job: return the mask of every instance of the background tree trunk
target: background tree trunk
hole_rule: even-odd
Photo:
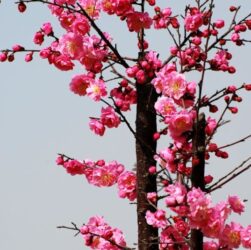
[[[191,178],[193,187],[200,188],[203,192],[205,189],[205,184],[204,180],[205,170],[205,138],[206,140],[205,133],[205,128],[206,124],[205,117],[204,113],[200,113],[202,114],[199,114],[198,118],[194,125],[194,133],[192,142],[193,146],[193,161]],[[191,238],[190,242],[192,250],[203,250],[203,234],[200,230],[192,229],[191,232]]]
[[[157,94],[151,83],[145,83],[143,84],[137,84],[137,102],[136,125],[136,146],[137,168],[137,207],[138,229],[138,250],[158,250],[158,229],[148,225],[145,218],[145,214],[147,210],[156,211],[154,207],[148,203],[146,196],[147,192],[157,192],[156,180],[156,176],[148,174],[148,170],[151,165],[157,165],[153,157],[156,151],[156,141],[153,140],[153,134],[157,131],[156,118],[156,113],[154,109],[154,105],[157,99]]]

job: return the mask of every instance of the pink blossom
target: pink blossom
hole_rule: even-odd
[[[79,0],[79,1],[81,5],[85,10],[89,16],[93,19],[97,19],[98,18],[100,13],[101,7],[100,1],[94,0]]]
[[[157,29],[166,29],[170,23],[171,19],[172,12],[171,8],[164,8],[163,10],[159,10],[159,12],[153,17],[154,23],[154,28]]]
[[[65,161],[64,162],[64,157],[61,155],[59,155],[56,160],[56,164],[59,165],[63,165]]]
[[[43,36],[42,32],[38,31],[40,32],[36,32],[34,37],[33,40],[34,43],[40,45],[43,43],[44,39],[44,34]]]
[[[152,84],[153,84],[155,88],[157,93],[161,93],[163,91],[166,81],[166,79],[171,72],[176,70],[176,68],[175,64],[171,64],[173,63],[169,64],[166,64],[160,71],[156,73],[156,77],[152,80]]]
[[[190,229],[190,228],[187,222],[182,219],[182,217],[180,217],[176,216],[178,217],[173,217],[174,222],[175,222],[174,226],[177,231],[181,233],[180,234],[186,237],[187,236],[188,236]]]
[[[151,192],[147,193],[147,198],[151,203],[155,204],[157,200],[157,193],[155,192]]]
[[[213,241],[206,241],[208,242],[204,242],[203,245],[203,250],[218,250],[219,248],[219,244]]]
[[[202,26],[203,22],[203,14],[199,12],[199,10],[195,8],[193,8],[192,11],[188,12],[188,13],[185,18],[185,27],[187,31],[192,31],[192,32],[196,31]]]
[[[101,111],[101,115],[100,119],[101,123],[102,123],[109,128],[116,127],[118,127],[120,123],[120,118],[116,115],[115,111],[112,107],[108,107],[106,108],[102,108]]]
[[[59,51],[63,54],[73,59],[80,59],[83,54],[83,41],[82,36],[71,32],[68,32],[68,33],[64,35],[59,39],[58,50]]]
[[[215,23],[214,21],[214,26],[219,29],[223,28],[225,24],[224,20],[221,19],[217,20]]]
[[[118,178],[118,185],[119,193],[119,197],[123,198],[127,198],[131,201],[133,201],[136,197],[136,176],[133,172],[127,171],[123,172]]]
[[[130,0],[102,0],[102,7],[104,11],[111,15],[111,14],[115,14],[114,13],[119,16],[123,16],[130,12],[131,11],[133,11],[132,5],[132,1]]]
[[[213,70],[216,70],[227,71],[229,67],[229,62],[228,62],[232,57],[232,55],[228,52],[225,50],[220,50],[219,49],[212,60],[210,60],[210,63]]]
[[[147,61],[148,65],[150,65],[151,69],[156,70],[160,68],[162,64],[161,60],[158,57],[158,53],[155,51],[150,50],[146,55],[145,58]]]
[[[55,56],[52,61],[57,68],[63,71],[65,71],[72,70],[74,66],[73,62],[71,60],[68,56],[64,55],[58,55],[60,56]]]
[[[211,201],[209,197],[203,192],[198,188],[193,187],[191,191],[188,192],[187,197],[187,202],[189,206],[190,212],[188,217],[190,221],[190,227],[198,229],[207,226],[212,210],[210,206],[211,205]]]
[[[166,76],[165,82],[163,86],[163,94],[167,96],[171,97],[175,99],[179,99],[180,98],[184,95],[186,91],[187,83],[183,74],[179,74],[178,72],[174,71],[172,72]]]
[[[241,242],[244,248],[246,248],[251,249],[251,225],[246,226],[248,227],[242,229],[241,232]]]
[[[157,112],[158,113],[167,118],[170,118],[176,111],[176,110],[173,99],[169,98],[170,97],[160,96],[154,106]]]
[[[96,73],[101,71],[102,66],[102,62],[108,53],[108,51],[106,47],[106,45],[103,40],[94,35],[90,36],[84,36],[83,39],[83,51],[82,56],[80,59],[80,63],[84,65],[87,71],[88,70]],[[108,40],[112,40],[111,39],[107,33],[104,33],[104,34]]]
[[[64,162],[63,167],[66,169],[67,173],[68,173],[72,175],[80,175],[84,174],[85,165],[76,160],[69,160]]]
[[[161,228],[165,228],[167,225],[167,220],[165,215],[165,211],[160,209],[155,212],[147,211],[145,217],[148,225],[150,225],[154,227]]]
[[[82,96],[86,95],[86,90],[89,85],[90,81],[93,81],[93,79],[88,76],[89,75],[75,75],[72,79],[70,85],[70,90],[74,93],[79,95]]]
[[[7,59],[7,53],[5,52],[1,53],[0,54],[0,62],[5,62]]]
[[[221,233],[223,230],[225,223],[226,220],[230,212],[226,202],[222,202],[211,208],[207,207],[207,212],[208,217],[207,224],[205,224],[201,225],[201,229],[205,236],[212,238],[218,238]]]
[[[165,202],[168,207],[170,207],[170,209],[178,214],[178,215],[183,216],[187,215],[187,211],[188,212],[186,204],[185,205],[187,191],[184,185],[181,184],[177,182],[177,183],[169,185],[165,188],[165,191],[170,195],[165,198]]]
[[[76,34],[82,35],[82,36],[87,34],[90,30],[90,25],[86,19],[81,16],[82,17],[77,17],[73,22],[71,26],[72,31]]]
[[[48,21],[46,24],[45,22],[42,26],[42,29],[45,35],[46,33],[47,36],[52,34],[53,32],[53,30],[51,25]]]
[[[15,52],[22,51],[24,50],[24,47],[18,44],[16,44],[12,46],[12,50]]]
[[[244,212],[245,205],[243,201],[241,201],[239,197],[234,195],[233,196],[229,196],[228,199],[229,204],[232,210],[236,213],[241,214],[243,212]]]
[[[167,206],[173,206],[183,204],[185,201],[187,191],[186,190],[185,186],[177,182],[177,183],[169,185],[165,188],[165,191],[170,195],[165,198],[165,202]]]
[[[103,136],[103,135],[105,131],[105,127],[98,119],[92,118],[91,118],[89,122],[89,126],[92,131],[96,134],[102,136]]]
[[[29,62],[33,60],[33,52],[31,52],[25,55],[25,62]]]
[[[60,24],[65,30],[69,32],[72,31],[71,26],[76,19],[76,15],[75,15],[72,13],[67,12],[63,12],[59,14],[59,18]]]
[[[97,216],[90,218],[87,224],[84,225],[80,230],[81,234],[82,234],[85,241],[86,246],[90,247],[91,249],[104,250],[118,250],[123,248],[126,247],[126,244],[122,231],[117,228],[113,228],[104,221],[103,217]]]
[[[233,222],[230,223],[232,224],[226,224],[224,229],[221,235],[220,236],[220,245],[223,246],[227,246],[230,248],[237,248],[240,246],[241,242],[241,234],[242,228],[240,224]]]
[[[206,134],[208,135],[212,135],[215,131],[217,124],[216,120],[210,117],[208,117],[207,120],[207,124],[205,130]]]
[[[234,42],[238,41],[240,38],[240,37],[239,33],[233,33],[231,36],[231,40]]]
[[[86,90],[87,95],[95,101],[100,101],[101,98],[107,95],[106,86],[103,80],[99,79],[95,80],[94,80],[91,82],[90,83]]]
[[[123,165],[116,162],[117,161],[113,161],[109,163],[108,163],[103,166],[98,166],[94,167],[91,173],[92,174],[88,173],[87,176],[88,182],[94,185],[101,187],[108,187],[113,185],[118,182],[117,181],[120,174],[124,171],[124,167]]]
[[[129,14],[127,14],[127,18],[126,19],[129,30],[132,31],[138,32],[142,29],[148,29],[150,28],[152,24],[152,20],[147,12],[144,13],[135,11]]]
[[[154,158],[162,167],[166,168],[172,172],[173,173],[175,172],[177,167],[175,163],[174,162],[175,158],[175,154],[173,150],[169,148],[166,148],[157,153],[159,154],[157,155],[155,155]]]
[[[185,132],[191,131],[193,124],[194,116],[193,112],[189,112],[185,110],[182,111],[172,116],[169,121],[169,129],[171,137],[175,140],[182,140],[182,136],[183,136]]]
[[[131,105],[136,103],[136,90],[129,86],[125,86],[127,87],[122,87],[114,88],[111,90],[110,95],[115,99],[115,103],[118,108],[122,111],[126,111],[130,110],[130,107]]]
[[[177,247],[177,242],[180,242],[180,244],[178,244],[179,249],[184,250],[189,250],[189,246],[185,243],[185,239],[176,228],[170,225],[171,226],[167,226],[164,230],[161,231],[160,236],[160,250],[175,250]]]
[[[52,52],[51,53],[51,49],[49,46],[48,48],[44,48],[40,50],[39,54],[42,59],[48,59]]]

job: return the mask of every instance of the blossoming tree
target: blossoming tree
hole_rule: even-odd
[[[170,249],[216,249],[251,248],[251,225],[246,227],[230,220],[231,213],[241,214],[244,210],[244,201],[232,194],[227,199],[215,204],[211,201],[211,193],[220,188],[251,167],[246,160],[216,181],[211,175],[205,175],[205,167],[210,157],[228,158],[226,148],[245,141],[250,135],[225,145],[218,145],[214,138],[218,128],[225,124],[224,117],[229,112],[235,115],[238,111],[236,104],[242,101],[241,91],[251,91],[251,84],[229,85],[210,94],[206,93],[205,86],[210,80],[206,79],[209,73],[237,74],[236,69],[230,62],[232,57],[231,47],[248,45],[251,27],[251,13],[247,11],[246,15],[239,16],[239,6],[228,6],[233,19],[227,20],[215,18],[213,13],[220,3],[213,0],[195,0],[186,5],[181,1],[182,13],[173,13],[171,6],[162,6],[164,1],[146,0],[24,0],[17,2],[19,12],[24,13],[29,3],[45,4],[57,19],[65,33],[59,37],[49,22],[44,23],[36,33],[33,40],[39,49],[29,49],[22,45],[15,45],[10,49],[1,50],[0,61],[13,61],[17,53],[25,51],[25,62],[32,61],[34,53],[39,53],[39,56],[61,71],[73,70],[75,65],[81,65],[84,73],[71,77],[70,90],[81,97],[86,96],[103,105],[99,117],[91,117],[89,123],[90,130],[99,136],[104,136],[107,129],[117,128],[123,122],[136,140],[136,171],[130,171],[117,161],[108,162],[102,159],[88,160],[76,160],[65,154],[59,154],[56,163],[72,175],[84,175],[89,183],[98,187],[106,187],[117,185],[119,196],[137,204],[138,239],[137,248],[141,250]],[[60,227],[74,230],[83,236],[85,245],[93,249],[134,249],[128,246],[121,230],[111,227],[102,217],[94,216],[80,228],[75,224]],[[137,38],[137,48],[134,57],[129,57],[125,51],[120,51],[110,35],[105,30],[99,22],[105,14],[117,17],[118,22],[126,23],[128,32],[134,33]],[[168,55],[160,55],[148,41],[147,30],[166,31],[173,43]],[[135,126],[128,121],[127,114],[136,108]],[[165,141],[165,147],[157,150],[157,144],[162,137]],[[44,40],[49,38],[53,40],[49,46],[43,47]],[[190,81],[186,80],[195,74],[199,80]]]

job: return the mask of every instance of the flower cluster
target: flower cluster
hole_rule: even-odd
[[[91,248],[92,249],[100,249],[118,250],[123,248],[126,247],[126,244],[124,236],[122,232],[117,228],[113,228],[104,221],[103,217],[96,216],[90,218],[87,224],[86,224],[80,228],[80,231],[85,241],[85,245]]]
[[[63,155],[59,155],[56,161],[56,163],[64,168],[69,174],[74,175],[84,175],[89,183],[98,187],[109,187],[114,185],[117,183],[118,187],[118,191],[119,197],[123,198],[127,198],[132,201],[136,198],[136,176],[133,172],[125,171],[124,166],[116,161],[106,162],[103,160],[94,161],[87,159],[82,162],[67,157]]]

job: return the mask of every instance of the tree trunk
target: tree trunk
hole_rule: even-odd
[[[198,119],[195,123],[194,126],[194,133],[192,142],[193,146],[193,161],[191,178],[192,184],[193,187],[200,188],[203,192],[205,189],[204,175],[205,173],[205,138],[206,140],[205,133],[205,128],[206,124],[205,117],[204,113],[200,113],[202,114],[199,114]],[[190,241],[192,250],[203,250],[203,234],[200,230],[192,229],[191,232],[191,239]]]
[[[158,229],[150,226],[146,223],[145,214],[147,210],[156,211],[154,207],[148,203],[146,196],[147,192],[157,192],[156,180],[156,176],[148,174],[148,170],[151,165],[157,165],[153,157],[156,151],[156,141],[153,140],[153,134],[157,131],[156,118],[156,114],[154,109],[154,105],[157,99],[157,95],[155,90],[150,83],[146,83],[142,84],[137,84],[137,102],[136,125],[136,146],[137,168],[137,206],[138,228],[138,250],[158,250]]]

